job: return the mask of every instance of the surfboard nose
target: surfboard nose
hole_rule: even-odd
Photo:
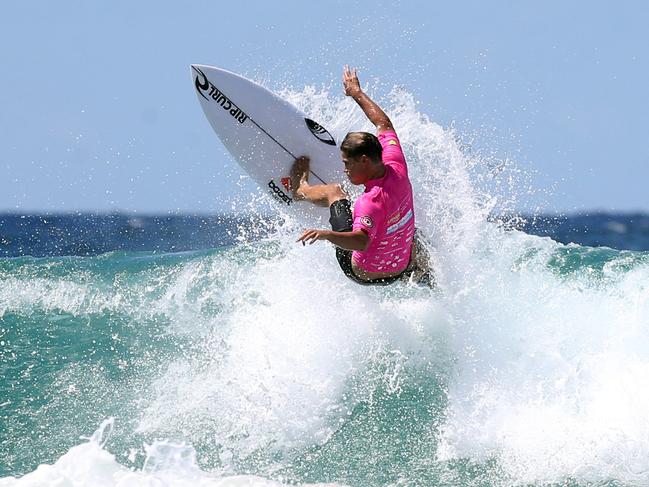
[[[205,73],[211,69],[215,69],[208,66],[203,65],[199,64],[190,64],[190,71],[192,78],[196,79],[200,79],[201,84],[205,84],[207,81],[207,77]]]

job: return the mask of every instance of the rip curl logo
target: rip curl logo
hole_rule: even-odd
[[[273,180],[268,181],[268,186],[271,190],[271,194],[281,201],[289,205],[292,203],[292,199],[283,192],[281,188],[277,186]]]
[[[204,91],[209,90],[210,84],[207,78],[203,72],[196,67],[192,66],[197,73],[195,80],[195,86],[199,94],[208,101],[207,97],[204,93]],[[202,77],[202,81],[199,81],[199,77]]]
[[[199,94],[205,99],[209,101],[212,100],[220,105],[224,110],[228,111],[230,115],[242,124],[248,119],[248,116],[217,88],[208,80],[206,76],[201,70],[194,66],[191,67],[196,71],[195,86]]]
[[[368,216],[362,216],[360,220],[362,224],[369,228],[373,228],[373,223],[372,219]]]
[[[308,127],[312,134],[322,142],[331,145],[335,146],[336,142],[329,132],[323,127],[314,121],[308,118],[305,118],[305,121]]]

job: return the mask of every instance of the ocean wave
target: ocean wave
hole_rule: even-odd
[[[559,244],[550,239],[528,235],[490,218],[496,208],[511,208],[516,195],[506,171],[482,164],[478,155],[464,153],[456,135],[418,112],[413,96],[401,90],[392,91],[388,110],[403,142],[416,192],[416,219],[429,242],[436,282],[435,290],[402,283],[384,288],[360,287],[347,280],[336,266],[332,248],[325,244],[303,247],[294,242],[301,227],[286,215],[270,237],[208,251],[168,254],[118,252],[85,258],[0,259],[0,349],[2,354],[5,437],[0,442],[5,463],[3,475],[27,475],[0,484],[101,480],[108,485],[157,484],[244,485],[332,481],[350,485],[508,485],[572,481],[580,483],[616,480],[639,486],[649,481],[649,427],[644,419],[648,406],[648,268],[646,254]],[[369,128],[349,101],[309,88],[283,95],[325,125],[336,138],[351,128]],[[112,437],[103,448],[98,440],[78,445],[78,437],[110,415],[117,417]]]

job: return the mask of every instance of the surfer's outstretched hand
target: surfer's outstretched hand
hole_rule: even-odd
[[[328,230],[324,230],[310,229],[305,231],[302,235],[296,242],[302,242],[303,246],[307,243],[312,244],[319,240],[327,240],[329,235],[331,232]]]
[[[343,83],[345,95],[350,96],[354,96],[362,92],[359,80],[357,76],[356,68],[350,69],[348,65],[345,65],[343,72]]]

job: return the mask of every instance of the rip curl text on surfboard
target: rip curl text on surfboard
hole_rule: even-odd
[[[230,115],[234,117],[239,123],[243,123],[247,120],[248,116],[239,108],[234,104],[222,93],[213,85],[210,82],[210,89],[209,96],[216,102],[221,105],[222,108],[229,111]]]
[[[215,86],[209,81],[203,72],[195,67],[192,67],[197,71],[198,75],[196,76],[195,85],[200,94],[206,99],[209,97],[230,113],[239,123],[243,124],[249,117]],[[199,75],[203,77],[203,81],[199,81]]]

